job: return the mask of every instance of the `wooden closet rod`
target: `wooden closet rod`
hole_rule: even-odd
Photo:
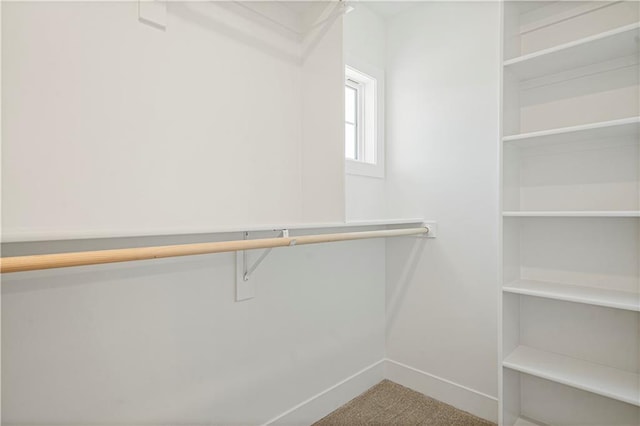
[[[321,243],[376,238],[428,234],[429,228],[425,226],[414,228],[340,233],[258,239],[162,246],[118,249],[65,253],[0,258],[0,273],[6,273],[109,263],[205,254],[248,250]]]

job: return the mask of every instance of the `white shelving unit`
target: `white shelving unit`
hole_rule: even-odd
[[[503,1],[503,57],[501,158],[502,242],[500,424],[505,426],[558,425],[579,424],[640,425],[640,3],[635,1],[590,2],[586,1]]]

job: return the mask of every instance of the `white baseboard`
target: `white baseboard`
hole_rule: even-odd
[[[263,426],[270,425],[276,425],[280,426],[289,425],[309,425],[324,417],[330,413],[375,385],[384,379],[384,368],[385,360],[383,359],[369,366],[338,383],[310,398],[287,411],[277,416],[266,422]]]
[[[498,399],[494,397],[406,365],[386,358],[385,362],[384,377],[389,380],[470,413],[478,417],[497,423],[498,417]]]
[[[387,379],[482,418],[497,423],[498,417],[498,400],[494,397],[395,361],[388,359],[383,359],[369,366],[279,415],[265,422],[263,426],[270,425],[276,426],[309,425],[315,422],[364,392],[383,380]]]

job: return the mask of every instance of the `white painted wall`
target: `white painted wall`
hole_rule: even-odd
[[[385,71],[386,61],[386,22],[379,15],[375,13],[363,2],[354,3],[354,10],[347,14],[344,19],[344,52],[347,63],[352,60],[352,67],[356,64],[365,64]],[[345,182],[346,192],[346,221],[353,220],[377,219],[386,217],[386,193],[385,180],[380,178],[357,175],[347,174]]]
[[[394,17],[387,28],[387,205],[388,215],[424,217],[438,221],[438,238],[422,246],[398,240],[387,240],[387,357],[396,363],[390,366],[391,378],[479,415],[497,420],[497,381],[498,255],[497,250],[499,103],[499,2],[430,2],[418,5]]]
[[[424,217],[439,221],[438,240],[399,239],[275,250],[258,271],[259,287],[256,300],[234,303],[234,255],[219,255],[12,275],[3,279],[2,319],[3,345],[3,423],[36,422],[119,423],[265,422],[382,359],[387,351],[386,376],[486,418],[497,417],[497,261],[498,79],[499,20],[497,3],[439,3],[414,5],[385,25],[361,5],[345,18],[373,33],[368,40],[345,26],[345,50],[387,71],[387,179],[346,177],[347,218]],[[342,190],[335,176],[323,183],[337,188],[328,192],[316,173],[321,170],[303,150],[309,141],[299,123],[309,123],[303,89],[288,91],[310,80],[289,60],[301,54],[288,40],[253,37],[238,39],[238,33],[201,11],[214,5],[169,4],[169,28],[166,34],[139,24],[131,3],[47,5],[3,4],[3,57],[27,68],[3,70],[3,85],[18,87],[7,95],[16,110],[3,110],[3,119],[17,120],[2,133],[31,146],[32,161],[22,145],[3,146],[3,165],[15,165],[3,174],[3,220],[18,232],[33,227],[44,215],[22,218],[20,209],[48,209],[47,196],[63,193],[67,204],[83,198],[94,185],[73,182],[72,177],[83,174],[105,185],[89,195],[96,210],[77,211],[63,222],[46,222],[42,229],[71,229],[79,220],[99,230],[101,224],[156,228],[173,221],[199,225],[216,215],[216,224],[296,221],[314,210],[314,200],[304,200],[305,181],[312,183],[328,201]],[[2,254],[13,254],[239,238],[238,233],[214,236],[73,241],[42,244],[7,244]],[[162,174],[177,161],[187,176],[226,187],[213,200],[206,184],[184,195],[168,176],[158,183],[136,170],[134,184],[123,178],[141,163],[151,175]],[[299,411],[283,418],[309,423],[383,377],[376,366],[362,380],[312,413]],[[55,109],[54,95],[70,96],[50,88],[76,86],[63,70],[79,70],[74,77],[100,93],[73,93],[78,116]],[[118,195],[120,209],[105,219],[97,206],[113,200],[114,188],[99,179],[114,168],[92,170],[103,163],[119,166],[111,175],[127,195]],[[241,79],[259,93],[254,102],[218,103]],[[209,120],[219,115],[227,136],[224,155],[239,161],[222,161],[208,136],[219,130]],[[19,41],[28,39],[26,30],[40,35],[33,58],[20,56]],[[184,143],[197,154],[195,167],[174,144],[179,129],[190,132]],[[54,179],[36,183],[25,164],[47,170]],[[172,91],[182,108],[165,103],[157,87]],[[264,142],[248,162],[246,140]],[[241,207],[234,214],[219,212],[224,200]],[[137,161],[159,150],[165,147],[164,157],[148,162]],[[64,171],[58,161],[64,154],[77,160]],[[50,102],[39,107],[31,82]],[[332,204],[317,211],[325,217],[337,215]],[[107,112],[119,118],[112,127],[103,124]],[[326,139],[322,155],[336,151],[336,145]],[[42,141],[54,141],[65,147],[60,154]],[[61,219],[63,208],[55,204],[50,217]],[[149,213],[150,207],[167,210],[161,219]],[[55,54],[39,54],[57,39]],[[77,126],[59,128],[60,115]],[[120,64],[143,63],[135,73]],[[135,222],[122,222],[130,205]],[[128,138],[119,139],[113,130],[127,129]],[[116,75],[123,87],[109,91]],[[300,168],[306,164],[313,168],[306,179]],[[259,77],[240,66],[261,68]],[[44,69],[48,69],[49,85],[40,80]],[[185,87],[164,80],[178,76]],[[132,152],[122,166],[122,148]],[[197,117],[188,116],[195,98]],[[154,126],[141,126],[137,113]],[[159,37],[172,38],[167,46],[156,41]],[[239,62],[223,61],[225,51]],[[279,109],[263,101],[279,99]],[[342,157],[326,169],[333,173]],[[241,120],[243,107],[253,113]],[[264,126],[248,125],[254,117]],[[101,140],[99,147],[82,145]],[[114,98],[108,107],[99,101]],[[327,40],[338,40],[336,31]]]
[[[325,73],[326,68],[341,69],[341,19],[327,29],[316,45],[304,50],[298,38],[237,5],[223,2],[167,2],[167,27],[164,31],[138,22],[138,4],[133,2],[16,3],[6,4],[3,17],[3,235],[17,240],[35,234],[49,238],[200,232],[239,225],[333,221],[344,219],[343,177],[338,173],[344,161],[340,152],[338,113],[327,113],[327,106],[340,100],[338,90],[317,92],[338,79]],[[326,114],[316,116],[314,124],[303,133],[303,98]],[[303,187],[317,194],[323,208],[304,208]],[[314,145],[311,153],[301,141],[304,133],[312,132],[325,143]],[[311,180],[305,172],[312,157],[319,161]],[[314,84],[311,92],[304,89],[310,78]],[[319,191],[318,180],[326,183]]]
[[[309,32],[304,41],[302,55],[303,60],[302,75],[302,126],[303,132],[301,156],[302,196],[302,217],[333,222],[343,221],[345,217],[344,206],[345,182],[343,174],[344,166],[344,91],[343,87],[344,75],[344,66],[342,48],[343,31],[342,18],[338,18],[330,27],[320,26]],[[343,5],[333,2],[318,19],[320,22],[333,16]]]
[[[262,424],[384,358],[384,240],[275,249],[255,273],[257,298],[235,303],[235,254],[220,254],[5,275],[2,284],[2,424]],[[177,238],[118,239],[4,245],[2,255],[178,243],[242,238],[238,233]],[[309,424],[382,379],[382,370],[375,370],[361,383],[310,412],[302,410],[296,419]]]
[[[305,81],[324,82],[324,66],[342,73],[341,20],[327,30],[313,50],[254,21],[225,3],[169,3],[166,32],[138,23],[137,3],[6,3],[2,5],[3,113],[3,236],[152,233],[270,222],[300,222],[305,207],[315,221],[341,218],[344,213],[342,183],[342,143],[331,135],[342,122],[320,129],[330,134],[315,151],[319,161],[309,178],[302,170],[304,158],[303,103]],[[2,277],[2,424],[212,424],[311,423],[382,379],[384,348],[385,242],[371,241],[275,249],[253,276],[258,286],[256,299],[235,303],[235,255],[223,254],[6,275]],[[237,233],[183,237],[158,237],[3,244],[3,256],[232,239],[242,238]],[[322,191],[323,209],[312,210],[302,197],[305,180],[320,181],[322,171],[331,174]],[[337,92],[341,105],[342,87],[322,94],[325,101]],[[336,118],[327,112],[313,125]],[[365,372],[334,387],[365,368]],[[304,401],[330,390],[309,403]]]

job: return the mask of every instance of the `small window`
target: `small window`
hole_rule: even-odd
[[[350,174],[378,177],[384,176],[382,135],[383,131],[381,109],[379,102],[381,98],[381,84],[376,77],[347,65],[345,72],[345,144],[346,172]]]
[[[347,79],[345,89],[345,155],[348,160],[361,161],[364,149],[363,144],[362,125],[363,120],[360,114],[363,110],[362,100],[363,96],[363,92],[361,84],[353,80]]]

